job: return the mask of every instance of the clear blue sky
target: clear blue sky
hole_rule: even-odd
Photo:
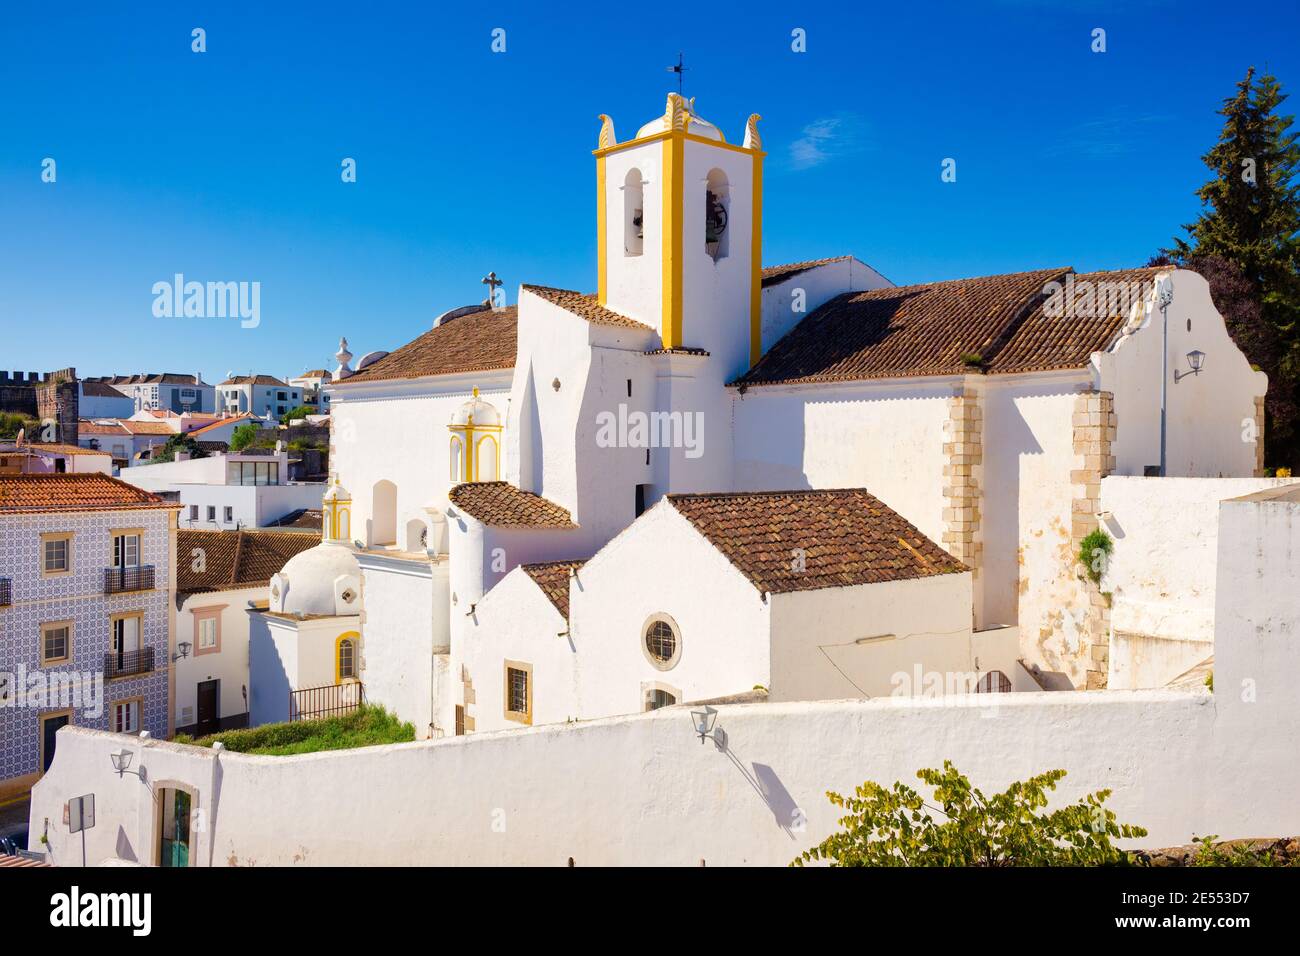
[[[1022,2],[987,4],[688,4],[679,9],[623,3],[547,14],[538,4],[253,3],[7,4],[0,25],[0,368],[40,370],[74,364],[83,375],[141,371],[200,371],[216,382],[230,369],[283,374],[332,364],[333,345],[346,333],[355,353],[395,347],[425,330],[437,312],[483,297],[479,278],[492,269],[505,279],[511,302],[520,281],[589,290],[595,286],[594,160],[598,113],[610,113],[622,138],[662,111],[678,49],[686,52],[686,95],[735,142],[749,112],[759,112],[767,151],[764,257],[769,264],[852,252],[899,283],[1062,265],[1094,270],[1139,264],[1197,213],[1193,191],[1206,176],[1198,157],[1215,141],[1218,106],[1250,64],[1270,67],[1293,94],[1300,92],[1300,15],[1295,4]],[[261,326],[244,330],[232,319],[155,319],[151,286],[179,271],[189,279],[261,282]],[[358,182],[340,182],[342,158],[357,159]],[[207,53],[190,52],[193,27],[207,29]],[[957,159],[957,183],[941,183],[940,163]],[[491,30],[506,29],[506,53],[491,53]],[[807,30],[807,53],[789,49],[795,27]],[[1107,53],[1089,51],[1095,27],[1107,32]],[[40,182],[45,157],[57,161],[57,183]]]

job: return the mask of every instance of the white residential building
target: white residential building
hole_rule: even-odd
[[[78,415],[84,418],[128,418],[136,411],[136,405],[132,395],[124,393],[107,382],[82,380],[78,382],[79,391],[78,402]]]
[[[318,508],[325,486],[321,483],[301,483],[288,481],[289,457],[286,451],[246,451],[236,453],[214,454],[204,458],[186,458],[182,452],[176,461],[137,465],[120,471],[122,479],[150,491],[175,494],[182,507],[179,519],[179,527],[200,530],[231,530],[265,527],[296,511]]]
[[[238,376],[232,375],[217,386],[220,410],[229,414],[248,413],[262,419],[270,417],[277,419],[303,404],[303,387],[291,385],[273,376],[265,375],[252,375]]]
[[[169,736],[170,660],[175,611],[168,598],[172,583],[176,505],[104,474],[0,475],[0,700],[0,799],[26,791],[51,765],[59,728],[71,724],[134,733],[146,730],[158,737]]]
[[[178,652],[173,707],[176,732],[199,736],[249,725],[249,648],[250,606],[265,605],[268,580],[293,557],[319,543],[319,536],[310,533],[248,530],[236,531],[195,531],[182,529],[177,534],[176,641]]]
[[[188,375],[173,373],[139,373],[134,375],[115,375],[82,379],[83,383],[105,384],[130,397],[135,411],[154,409],[182,412],[214,412],[216,407],[214,386],[203,382],[201,374]],[[82,412],[87,417],[99,417],[99,413]]]

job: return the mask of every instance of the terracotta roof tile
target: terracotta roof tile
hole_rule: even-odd
[[[27,450],[57,455],[108,455],[108,452],[79,446],[59,443],[41,443],[33,442],[21,447],[19,451]],[[14,452],[6,452],[11,454]]]
[[[1131,306],[1151,291],[1154,279],[1163,267],[1072,275],[1072,282],[1063,282],[1060,299],[1042,298],[986,363],[986,370],[992,374],[1082,367],[1088,363],[1092,354],[1109,348],[1127,320]]]
[[[789,278],[817,267],[835,262],[849,260],[852,256],[845,255],[836,257],[772,266],[763,267],[761,271],[761,283],[763,287],[777,284]]]
[[[428,376],[464,372],[512,369],[515,361],[517,337],[517,306],[510,306],[500,310],[485,309],[448,320],[333,386],[377,381],[418,378]]]
[[[567,622],[569,618],[569,583],[572,574],[580,569],[585,562],[581,560],[563,560],[523,565],[523,569],[536,583]]]
[[[647,325],[602,306],[594,295],[542,286],[524,284],[521,288],[594,324],[626,327],[654,331]]]
[[[289,388],[288,384],[274,376],[262,374],[253,375],[233,376],[218,384],[221,385],[258,385]]]
[[[921,533],[912,524],[863,489],[667,495],[668,501],[761,592],[776,593],[909,579],[965,571],[966,567]],[[804,570],[795,571],[794,558],[802,551]]]
[[[907,376],[958,374],[972,370],[962,359],[975,354],[989,362],[996,348],[1042,296],[1044,284],[1065,274],[1066,268],[844,293],[818,308],[781,339],[736,384],[744,386],[789,383],[818,383]]]
[[[216,531],[177,529],[177,552],[183,559],[177,562],[177,591],[187,593],[227,590],[268,584],[269,580],[294,556],[319,544],[321,540],[315,535],[254,529],[235,531]],[[196,549],[201,549],[204,556],[203,571],[196,571],[190,557]]]
[[[572,528],[576,527],[568,510],[534,493],[523,491],[504,481],[461,483],[448,492],[450,502],[472,517],[488,525],[507,527],[559,528]]]
[[[79,511],[165,509],[179,509],[180,505],[140,489],[126,482],[103,474],[63,474],[0,476],[0,513],[25,513],[55,511]]]

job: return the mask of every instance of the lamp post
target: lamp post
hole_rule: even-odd
[[[1159,476],[1165,477],[1167,465],[1167,387],[1169,375],[1168,362],[1168,321],[1167,312],[1173,297],[1173,286],[1172,277],[1166,273],[1157,278],[1155,286],[1156,298],[1162,314],[1163,325],[1162,336],[1162,366],[1160,404],[1160,449]]]

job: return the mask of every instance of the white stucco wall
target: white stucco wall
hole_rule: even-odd
[[[380,704],[416,728],[416,740],[434,735],[438,720],[438,688],[435,675],[435,654],[450,652],[448,566],[445,559],[417,559],[360,552],[356,556],[361,569],[364,612],[364,665],[361,671],[368,701]],[[439,726],[440,731],[451,732],[447,727]]]
[[[516,568],[485,596],[470,619],[463,652],[463,663],[472,683],[473,700],[465,703],[465,717],[472,719],[474,733],[522,726],[505,717],[504,698],[505,660],[524,662],[532,666],[533,725],[560,723],[579,717],[583,709],[578,672],[579,656],[567,622],[524,570]]]
[[[1112,594],[1111,619],[1110,686],[1117,688],[1160,687],[1200,663],[1214,651],[1217,564],[1220,503],[1228,499],[1293,483],[1286,479],[1238,478],[1227,479],[1151,478],[1112,476],[1102,481],[1101,507],[1108,516],[1102,525],[1115,543],[1101,586]]]
[[[32,792],[33,840],[70,797],[94,791],[99,824],[87,833],[87,855],[92,862],[118,856],[147,860],[158,837],[150,792],[138,779],[104,774],[110,752],[128,746],[155,786],[178,780],[193,789],[206,826],[196,830],[195,865],[564,864],[783,864],[831,831],[840,812],[824,799],[824,790],[847,792],[864,780],[914,782],[916,770],[951,760],[987,793],[1050,767],[1068,770],[1055,798],[1063,802],[1103,787],[1114,791],[1107,805],[1122,820],[1148,828],[1142,846],[1171,846],[1211,832],[1223,839],[1291,834],[1299,830],[1300,704],[1293,690],[1300,678],[1300,565],[1300,502],[1233,500],[1222,503],[1216,578],[1216,691],[1107,691],[976,695],[955,699],[893,698],[854,702],[780,703],[718,707],[714,743],[698,743],[686,707],[584,723],[293,757],[252,757],[68,727],[60,731],[56,762]],[[80,839],[52,825],[49,848],[55,864],[75,865],[80,857]]]
[[[682,701],[712,698],[769,686],[769,609],[761,594],[666,501],[660,502],[583,566],[570,590],[571,635],[580,660],[581,717],[642,711],[645,685],[655,682],[677,690]],[[651,663],[643,648],[643,630],[651,614],[669,614],[678,626],[681,643],[680,657],[671,669],[661,670]]]
[[[922,693],[914,674],[968,674],[978,670],[1002,670],[1009,675],[1016,658],[977,661],[972,641],[970,572],[925,578],[770,595],[771,645],[771,700],[783,701],[885,696],[900,693]],[[860,645],[857,640],[879,638]]]
[[[1268,376],[1251,368],[1247,359],[1232,341],[1210,295],[1207,281],[1193,271],[1173,270],[1174,297],[1168,311],[1168,344],[1169,366],[1167,431],[1168,475],[1182,477],[1246,477],[1254,474],[1255,444],[1245,439],[1254,418],[1254,397],[1265,394]],[[1159,310],[1149,307],[1141,324],[1120,340],[1111,352],[1098,355],[1095,360],[1100,389],[1113,392],[1118,434],[1112,450],[1117,462],[1114,474],[1142,476],[1144,466],[1159,464],[1160,388],[1162,373],[1162,319]],[[1186,355],[1195,348],[1205,353],[1203,372],[1174,382],[1171,375],[1189,371]]]
[[[764,354],[810,313],[830,299],[844,292],[877,289],[894,285],[873,269],[856,258],[848,257],[821,265],[789,277],[783,281],[765,285],[762,290],[761,323],[762,349]]]
[[[359,383],[339,386],[333,394],[331,468],[352,496],[352,536],[370,545],[376,485],[386,480],[396,485],[396,526],[399,546],[408,521],[428,521],[428,506],[446,510],[448,492],[453,484],[450,467],[450,433],[446,427],[455,411],[472,397],[472,388],[479,387],[481,399],[492,404],[505,420],[507,416],[511,370],[506,370],[396,382]],[[506,473],[509,441],[502,441],[502,471]]]
[[[942,540],[944,426],[953,389],[952,381],[937,378],[923,381],[854,383],[846,386],[754,387],[735,399],[735,490],[770,490],[863,487],[917,526],[922,533],[936,541]]]
[[[192,725],[197,719],[197,687],[200,682],[216,679],[221,681],[218,703],[218,718],[246,713],[247,709],[244,691],[249,686],[249,617],[247,610],[250,601],[266,600],[266,586],[252,588],[199,593],[186,596],[177,614],[176,642],[187,642],[191,645],[188,657],[175,662],[175,695],[173,709],[176,727]],[[199,642],[194,617],[195,610],[220,608],[220,646],[217,652],[199,653]]]

